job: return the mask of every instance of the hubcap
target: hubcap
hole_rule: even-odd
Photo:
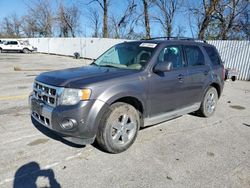
[[[127,144],[134,136],[136,132],[136,124],[129,115],[125,114],[123,115],[122,115],[113,123],[112,128],[112,138],[115,143],[120,144]]]
[[[216,105],[216,97],[214,92],[210,92],[208,95],[206,103],[206,106],[207,112],[211,114],[215,109]]]

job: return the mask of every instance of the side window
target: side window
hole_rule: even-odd
[[[176,69],[183,67],[183,62],[181,50],[181,47],[177,46],[168,46],[164,48],[163,48],[160,53],[157,60],[157,63],[167,62],[171,62],[173,64],[173,68]]]
[[[202,52],[198,46],[185,46],[184,49],[185,47],[186,57],[187,55],[188,66],[194,66],[205,65],[205,63],[204,56]]]
[[[18,44],[17,41],[11,41],[12,46],[13,45],[17,45]]]
[[[217,51],[214,49],[216,48],[210,47],[205,46],[205,48],[204,46],[205,50],[207,53],[213,65],[220,65],[221,63],[220,58]]]

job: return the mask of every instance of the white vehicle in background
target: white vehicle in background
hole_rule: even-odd
[[[11,51],[12,52],[17,52],[30,53],[37,50],[36,48],[31,45],[30,45],[28,41],[16,40],[7,40],[5,41],[0,43],[0,53],[5,52]]]

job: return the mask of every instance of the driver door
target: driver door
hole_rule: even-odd
[[[156,64],[161,63],[167,63],[172,62],[172,69],[168,71],[164,72],[153,72],[150,79],[149,84],[149,100],[148,106],[149,104],[150,110],[149,115],[150,117],[162,114],[179,109],[187,105],[188,103],[185,96],[188,91],[187,78],[188,74],[186,65],[184,60],[183,55],[182,47],[178,45],[170,45],[172,46],[167,46],[162,49],[159,54],[157,60]]]

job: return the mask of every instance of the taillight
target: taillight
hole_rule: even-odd
[[[222,71],[222,79],[225,80],[226,74],[225,76],[226,73],[224,65],[221,66],[223,66]]]

